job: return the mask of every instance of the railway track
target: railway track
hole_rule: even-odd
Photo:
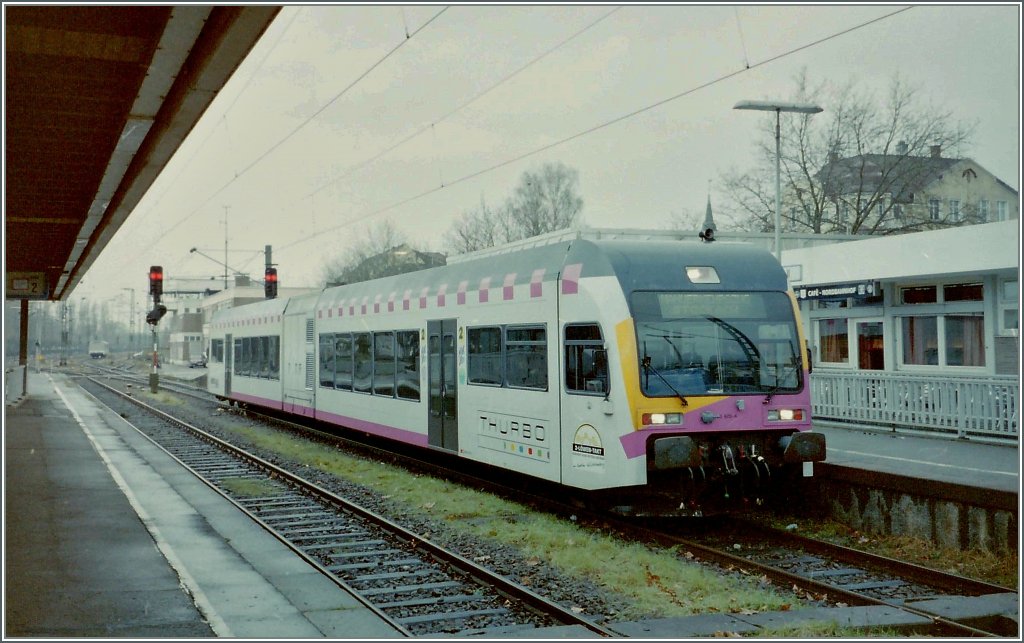
[[[407,636],[453,635],[512,636],[534,628],[567,625],[581,626],[596,636],[615,636],[612,631],[472,561],[316,485],[91,377],[82,383],[95,397],[117,411],[129,403],[147,412],[135,427],[250,515],[289,547]]]
[[[919,616],[931,623],[930,634],[945,636],[1018,636],[1018,624],[1011,619],[982,616],[956,620],[937,611],[947,604],[940,600],[964,597],[986,597],[1004,603],[1017,601],[1017,591],[989,583],[900,561],[767,527],[756,522],[730,517],[727,523],[711,520],[703,522],[709,529],[687,536],[680,536],[678,521],[630,521],[609,513],[586,511],[577,503],[568,504],[554,499],[565,496],[540,489],[528,494],[520,484],[508,486],[487,478],[468,473],[465,463],[457,471],[407,453],[401,457],[407,466],[478,488],[482,488],[551,513],[616,531],[625,538],[680,548],[698,559],[746,574],[764,577],[779,586],[789,588],[814,600],[845,606],[885,606]],[[272,416],[264,415],[269,420],[330,440],[338,440],[337,436]],[[395,453],[363,442],[343,439],[384,459],[395,459]],[[248,410],[250,416],[263,415],[257,411]]]
[[[877,605],[887,606],[919,616],[931,623],[929,633],[945,636],[1017,636],[1017,623],[1009,619],[987,617],[958,621],[931,610],[939,604],[938,599],[964,597],[991,597],[995,600],[1016,600],[1017,593],[1013,590],[975,580],[890,559],[777,530],[772,530],[753,522],[730,519],[732,529],[712,529],[710,535],[678,536],[678,523],[651,521],[642,524],[602,513],[587,513],[577,504],[567,505],[550,499],[559,495],[542,492],[527,495],[521,485],[510,487],[497,484],[490,479],[452,470],[406,453],[401,459],[408,466],[479,488],[483,488],[559,515],[572,515],[577,522],[593,524],[612,529],[629,539],[680,548],[699,560],[710,562],[727,569],[766,578],[780,587],[790,588],[816,601],[826,601],[834,605],[864,606]],[[339,440],[338,436],[270,416],[263,417],[331,441]],[[359,441],[344,439],[381,459],[394,461],[396,454]],[[283,502],[277,508],[287,516],[287,503]],[[263,416],[260,412],[249,409],[247,416]],[[344,564],[329,561],[328,566]],[[208,395],[204,401],[215,403]]]

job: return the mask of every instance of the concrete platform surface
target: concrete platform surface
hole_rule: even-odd
[[[1020,452],[1017,444],[1002,444],[976,440],[964,440],[942,435],[911,434],[898,432],[858,428],[850,426],[816,421],[813,428],[825,435],[827,451],[826,463],[879,472],[1016,493],[1020,487]]]
[[[206,637],[277,638],[281,637],[394,638],[400,635],[367,608],[312,567],[116,415],[97,406],[85,392],[63,375],[30,373],[28,395],[15,406],[5,408],[5,637]]]

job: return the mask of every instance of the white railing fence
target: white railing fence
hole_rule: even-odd
[[[1019,379],[1012,376],[930,376],[872,371],[834,371],[816,368],[810,377],[813,415],[822,419],[928,431],[955,432],[958,437],[980,435],[1019,439]]]

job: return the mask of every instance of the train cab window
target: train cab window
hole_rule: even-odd
[[[596,324],[581,324],[565,326],[565,378],[566,388],[569,393],[600,395],[607,395],[609,390],[607,354],[602,338],[600,326]]]
[[[334,388],[341,390],[352,390],[352,381],[353,365],[352,361],[353,349],[352,336],[346,333],[344,334],[334,334],[334,341],[335,368],[334,373]]]
[[[373,364],[372,337],[370,333],[355,333],[353,337],[354,348],[353,359],[353,390],[357,392],[370,393],[372,385]]]
[[[334,388],[335,372],[334,335],[328,334],[320,334],[319,343],[320,358],[319,363],[319,378],[321,387]]]
[[[508,386],[516,388],[525,388],[546,390],[548,385],[546,329],[542,326],[532,326],[528,327],[506,327],[506,382]]]

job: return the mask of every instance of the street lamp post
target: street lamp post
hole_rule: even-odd
[[[781,164],[780,141],[780,116],[782,112],[789,112],[807,114],[819,113],[824,110],[820,106],[806,103],[793,103],[774,101],[762,101],[744,100],[736,103],[733,109],[746,110],[773,111],[776,113],[775,140],[776,154],[774,232],[774,242],[776,257],[781,262]]]

